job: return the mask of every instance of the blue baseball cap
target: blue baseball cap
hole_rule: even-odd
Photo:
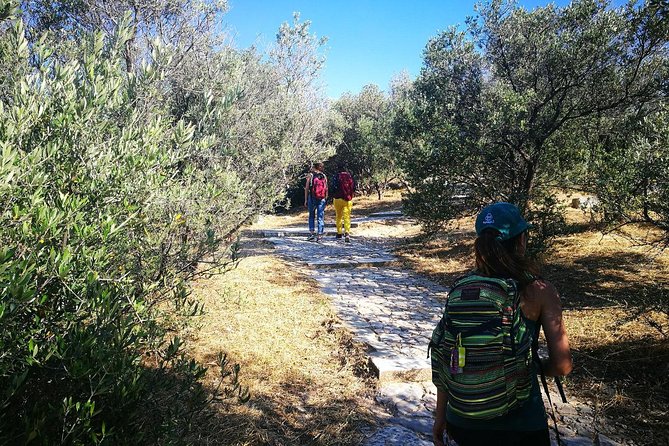
[[[490,228],[496,230],[501,234],[499,238],[502,240],[508,240],[520,234],[531,227],[524,219],[521,215],[519,209],[513,204],[505,202],[499,202],[483,207],[476,219],[475,227],[477,235],[480,236],[483,230]]]

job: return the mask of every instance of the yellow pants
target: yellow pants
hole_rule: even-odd
[[[347,201],[343,199],[335,198],[334,200],[334,204],[336,216],[336,225],[337,233],[340,234],[342,233],[342,218],[345,233],[350,233],[351,221],[352,199],[351,201]]]

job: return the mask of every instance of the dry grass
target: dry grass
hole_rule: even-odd
[[[420,236],[414,236],[415,227],[411,226],[406,228],[406,233],[409,237],[395,253],[402,261],[405,266],[427,276],[436,281],[448,286],[457,278],[472,270],[474,266],[472,252],[473,254],[474,231],[468,228],[473,227],[473,218],[464,218],[451,223],[444,231],[429,237]]]
[[[402,205],[401,206],[402,195],[400,191],[394,191],[390,190],[385,193],[381,201],[375,194],[367,196],[362,196],[354,198],[354,209],[363,215],[367,215],[374,213],[392,211],[401,209]]]
[[[241,254],[242,259],[236,269],[197,283],[194,290],[197,299],[205,304],[205,314],[180,334],[188,338],[192,356],[200,363],[214,365],[219,350],[225,352],[231,361],[241,365],[240,381],[251,391],[251,401],[245,405],[221,404],[210,425],[198,427],[197,442],[201,444],[252,445],[360,445],[365,428],[376,421],[373,397],[376,383],[363,347],[352,340],[350,333],[340,326],[327,298],[321,294],[316,284],[304,271],[274,255],[270,244],[261,240],[245,241]],[[390,193],[381,202],[374,197],[355,197],[353,217],[401,208],[400,193]],[[262,217],[251,228],[257,229],[307,225],[307,212],[303,208],[283,215]],[[395,226],[383,223],[353,230],[367,234],[385,235],[395,230]],[[206,378],[209,386],[214,389],[218,378],[215,367],[211,367]],[[326,221],[334,221],[334,210],[329,204],[326,213]]]
[[[628,228],[628,236],[604,235],[595,231],[586,231],[564,237],[548,255],[546,274],[561,291],[576,367],[569,381],[573,393],[588,400],[611,419],[624,438],[634,439],[639,444],[669,444],[669,315],[666,310],[669,306],[669,252],[656,252],[630,241],[645,235],[649,228]]]
[[[215,428],[215,436],[206,435],[208,444],[243,445],[339,445],[358,444],[361,438],[360,429],[368,423],[374,387],[363,351],[351,341],[350,334],[338,327],[328,301],[319,291],[315,283],[298,270],[272,254],[271,249],[260,241],[251,246],[245,245],[244,257],[235,270],[197,283],[195,293],[205,305],[205,313],[189,337],[193,356],[202,363],[211,363],[219,351],[225,351],[233,361],[241,365],[240,381],[251,391],[251,401],[245,405],[225,405],[220,408],[215,426],[203,426],[204,430]],[[212,369],[208,378],[213,386],[216,376]]]

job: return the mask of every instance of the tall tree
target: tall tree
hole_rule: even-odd
[[[461,201],[457,199],[464,189],[476,187],[478,195],[485,196],[490,192],[487,185],[479,183],[471,171],[475,170],[477,176],[485,177],[484,170],[489,170],[493,167],[481,161],[483,156],[477,149],[485,117],[482,105],[483,62],[472,41],[467,40],[465,34],[452,28],[427,42],[424,52],[424,66],[402,106],[398,107],[393,127],[397,148],[395,153],[409,186],[405,201],[406,210],[423,222],[427,230],[435,229],[445,222],[459,215],[467,209],[464,205],[475,207],[475,203]]]
[[[391,146],[389,142],[390,127],[392,120],[392,108],[390,98],[375,85],[366,85],[358,95],[347,93],[333,104],[334,113],[331,127],[341,134],[341,139],[337,146],[335,156],[330,160],[330,164],[338,164],[345,165],[351,171],[358,182],[360,189],[366,192],[375,191],[380,199],[389,182],[397,177],[397,172]]]
[[[413,153],[426,154],[424,174],[416,173],[411,181],[416,193],[411,196],[424,212],[422,217],[435,225],[463,212],[469,212],[484,202],[494,200],[512,201],[541,218],[547,231],[559,220],[552,194],[555,188],[579,180],[573,176],[589,158],[581,143],[568,142],[595,118],[636,110],[638,120],[657,108],[662,79],[666,77],[667,25],[652,3],[632,4],[614,10],[607,1],[579,0],[563,8],[552,5],[529,11],[503,0],[495,0],[479,6],[477,17],[469,21],[469,35],[451,30],[433,39],[426,48],[424,67],[416,83],[415,108],[404,122],[398,122],[398,135],[409,144],[403,159],[410,161]],[[429,204],[437,201],[444,212],[429,214]],[[458,198],[457,189],[465,190],[470,198],[464,202]]]

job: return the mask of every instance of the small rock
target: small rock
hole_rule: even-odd
[[[613,440],[601,434],[598,434],[600,446],[621,446],[620,443],[616,442]]]
[[[593,443],[591,439],[584,437],[575,437],[571,438],[561,438],[561,444],[564,446],[593,446]],[[557,445],[557,442],[552,442],[552,445]]]
[[[422,434],[431,435],[434,419],[431,417],[399,417],[393,418],[388,421],[395,424],[399,424],[415,432],[424,433]]]
[[[362,444],[365,446],[376,446],[399,445],[426,446],[433,446],[433,443],[421,439],[416,433],[411,430],[401,426],[390,426],[382,428],[375,433]]]

